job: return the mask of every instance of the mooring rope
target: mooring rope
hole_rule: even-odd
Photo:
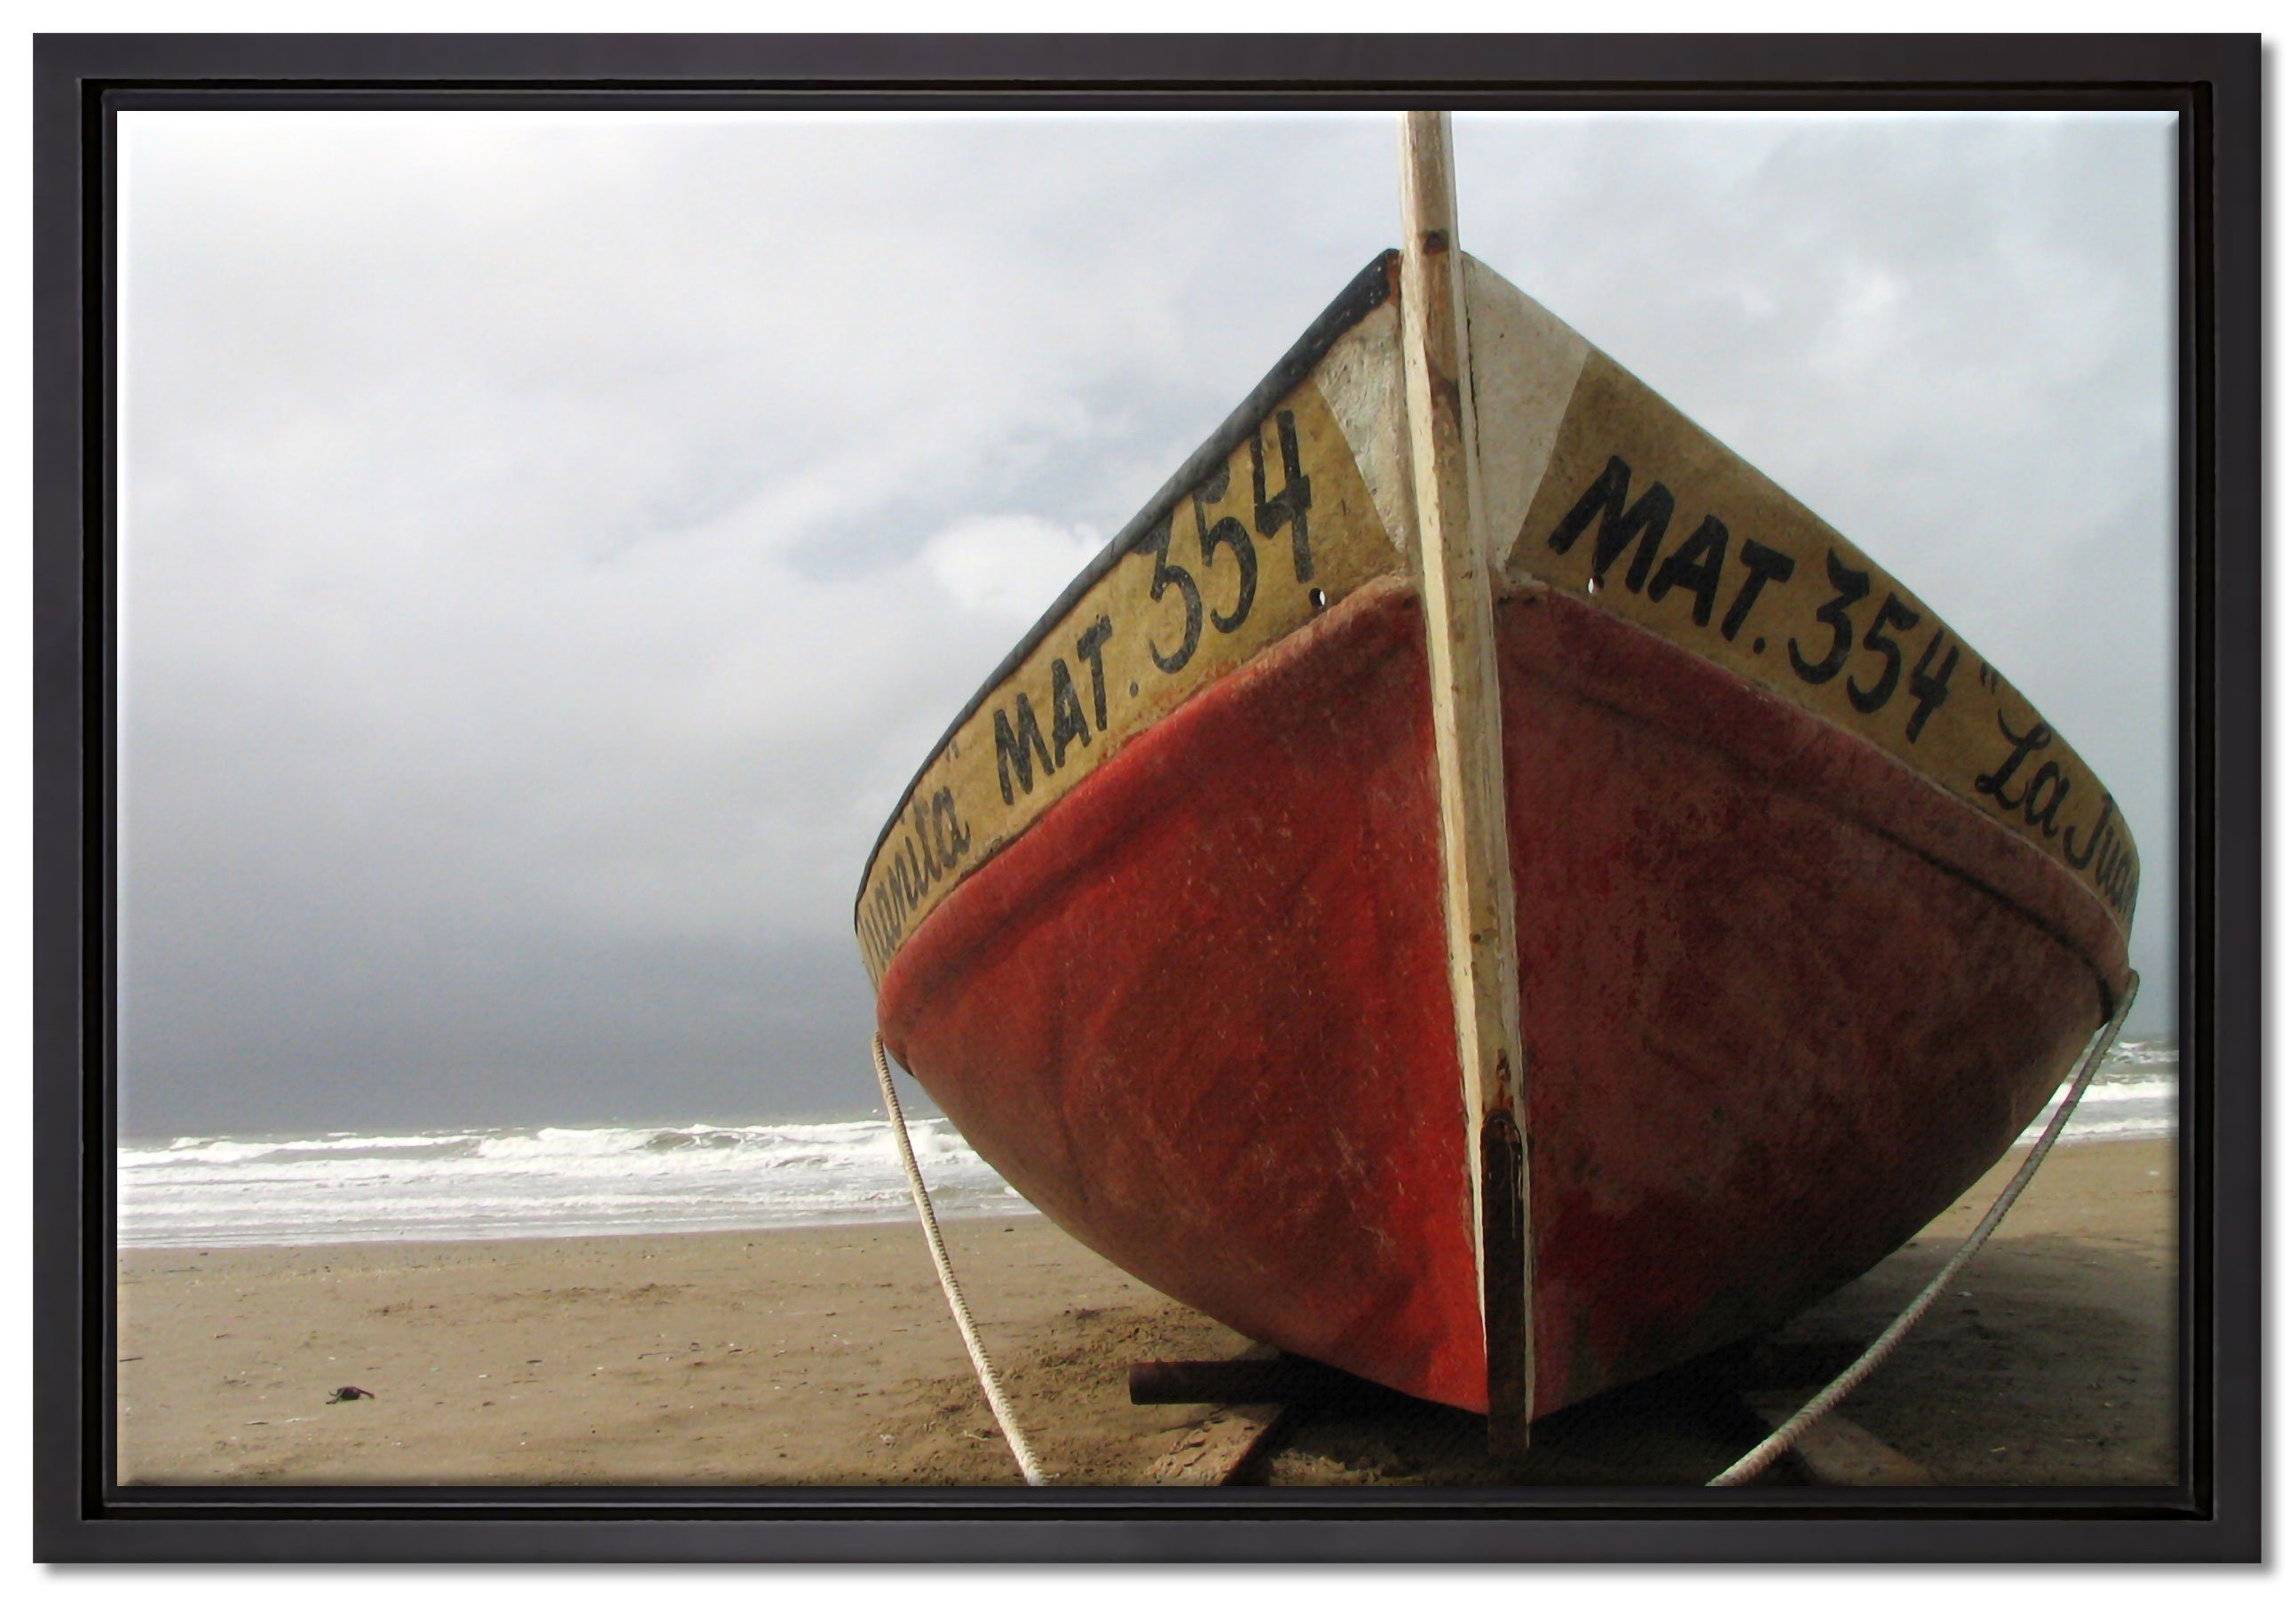
[[[914,1206],[923,1227],[939,1282],[992,1412],[1029,1486],[1046,1486],[1043,1468],[1013,1415],[980,1341],[973,1319],[957,1282],[908,1133],[893,1083],[881,1034],[873,1035],[872,1050],[875,1069]]]
[[[2061,1105],[2035,1148],[1970,1235],[1935,1277],[1863,1355],[1754,1449],[1708,1483],[1712,1487],[1741,1486],[1757,1477],[1862,1382],[1892,1352],[1950,1281],[1983,1245],[2033,1177],[2070,1116],[2109,1048],[2117,1038],[2140,985],[2133,971],[2119,1008],[2094,1040]]]

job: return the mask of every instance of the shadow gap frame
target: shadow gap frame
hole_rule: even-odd
[[[35,1556],[42,1561],[1086,1560],[2243,1560],[2260,1555],[2261,564],[2261,49],[2253,36],[1078,37],[342,36],[43,36],[35,42]],[[1870,1494],[1829,1490],[1332,1488],[1233,1491],[1070,1488],[121,1489],[112,1486],[113,838],[113,161],[117,113],[125,109],[1398,109],[1404,106],[1575,111],[2175,109],[2179,117],[2180,1006],[2183,1306],[2188,1476],[2180,1489],[1893,1489],[1882,1514]]]

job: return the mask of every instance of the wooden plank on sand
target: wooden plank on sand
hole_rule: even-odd
[[[1924,1468],[1837,1412],[1830,1412],[1808,1428],[1790,1449],[1804,1470],[1818,1485],[1854,1487],[1924,1487],[1936,1485],[1934,1477]],[[1774,1429],[1791,1419],[1798,1405],[1759,1405],[1755,1412]]]
[[[1150,1469],[1150,1485],[1181,1487],[1226,1486],[1268,1443],[1284,1410],[1281,1404],[1251,1404],[1221,1408],[1184,1437]]]

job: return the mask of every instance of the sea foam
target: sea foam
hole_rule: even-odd
[[[338,1133],[266,1139],[241,1135],[125,1143],[119,1149],[121,1244],[216,1246],[701,1231],[891,1219],[909,1214],[909,1196],[888,1123],[874,1120],[803,1124],[466,1128],[414,1134]],[[1029,1207],[941,1119],[913,1122],[911,1139],[939,1211],[950,1216],[1028,1212]]]
[[[889,1124],[874,1118],[841,1122],[740,1125],[698,1123],[644,1126],[449,1127],[418,1133],[343,1132],[268,1138],[243,1133],[122,1142],[118,1150],[119,1241],[124,1245],[224,1246],[669,1232],[906,1219],[910,1204]],[[2087,1091],[2065,1135],[2073,1142],[2172,1134],[2178,1097],[2175,1045],[2137,1039],[2117,1046]],[[940,1213],[950,1217],[1031,1213],[1029,1207],[944,1118],[913,1121],[911,1141]],[[2063,1090],[2020,1141],[2038,1137]]]

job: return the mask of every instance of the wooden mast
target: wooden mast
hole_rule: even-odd
[[[1485,523],[1447,112],[1406,112],[1399,133],[1405,240],[1400,260],[1406,422],[1431,683],[1441,827],[1447,941],[1465,1115],[1467,1160],[1486,1347],[1490,1445],[1496,1454],[1523,1452],[1533,1406],[1530,1307],[1533,1256],[1528,1214],[1528,1140],[1523,1110],[1519,977],[1491,576],[1493,541]]]

